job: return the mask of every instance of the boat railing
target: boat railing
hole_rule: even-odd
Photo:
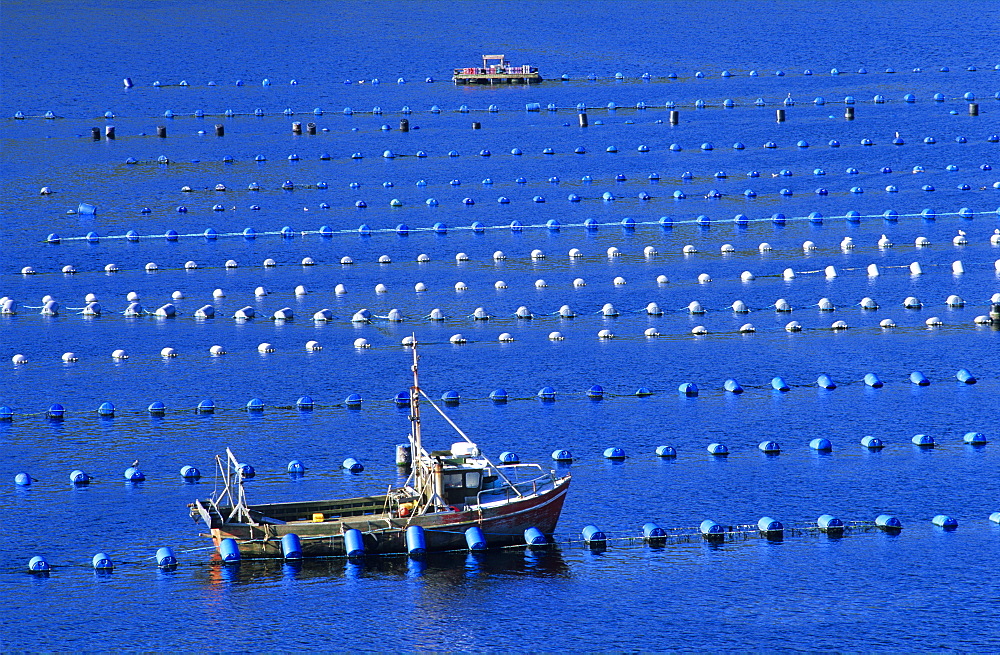
[[[496,487],[481,490],[476,496],[476,504],[481,505],[493,502],[506,501],[528,495],[534,495],[555,489],[557,478],[554,471],[543,469],[539,464],[512,464],[496,466],[496,468],[503,469],[509,478],[514,478],[510,484],[505,483]],[[534,474],[532,478],[525,480],[516,480],[521,469],[530,471]],[[508,475],[513,469],[514,475]]]

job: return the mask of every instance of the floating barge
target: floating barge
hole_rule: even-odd
[[[538,69],[527,65],[519,66],[511,66],[504,55],[482,55],[483,66],[479,68],[455,68],[453,78],[454,84],[534,84],[543,81]]]

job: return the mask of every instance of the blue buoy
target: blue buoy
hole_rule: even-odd
[[[201,478],[201,473],[198,468],[190,465],[185,465],[180,470],[180,476],[186,481],[195,481]]]
[[[586,393],[589,398],[595,400],[599,400],[603,399],[604,395],[604,389],[599,385],[595,384],[588,389]]]
[[[864,382],[866,386],[873,388],[880,388],[883,386],[883,382],[879,379],[877,375],[873,373],[867,373],[864,377]]]
[[[529,546],[544,546],[548,544],[548,539],[537,527],[530,527],[524,531],[524,536],[525,544]]]
[[[870,450],[880,450],[884,448],[884,444],[881,440],[876,437],[872,436],[866,436],[861,439],[861,445],[866,448]]]
[[[304,475],[306,468],[298,459],[294,459],[289,461],[286,468],[288,474],[293,477],[298,477]]]
[[[665,530],[654,523],[648,522],[642,526],[643,538],[649,543],[662,543],[666,538],[667,534]]]
[[[791,389],[781,376],[775,376],[771,381],[771,385],[774,390],[781,392],[787,392]]]
[[[656,456],[661,458],[668,459],[676,458],[677,455],[676,450],[674,447],[667,445],[659,445],[655,450]]]
[[[486,538],[482,530],[479,526],[471,526],[465,530],[465,538],[469,550],[474,552],[487,550],[487,543]]]
[[[974,384],[978,381],[968,370],[963,368],[959,370],[956,374],[956,378],[961,382],[968,384]]]
[[[567,450],[563,449],[558,449],[552,452],[551,457],[554,461],[559,462],[573,462],[573,456],[571,452]]]
[[[177,560],[173,550],[169,547],[161,547],[156,550],[155,557],[158,568],[162,570],[169,571],[176,569],[177,565]]]
[[[348,558],[355,559],[364,557],[365,553],[363,534],[359,529],[351,528],[344,531],[344,546],[345,554]]]
[[[829,514],[824,514],[817,518],[817,525],[821,532],[835,535],[843,533],[845,527],[843,521]]]
[[[770,517],[765,516],[758,520],[757,524],[759,532],[768,537],[779,537],[783,535],[784,528],[782,523]]]
[[[453,390],[449,390],[442,394],[441,399],[445,404],[453,406],[459,404],[461,399],[460,395],[457,391]]]
[[[285,534],[281,539],[281,546],[282,554],[285,559],[302,559],[302,549],[300,537],[293,533]]]
[[[355,409],[359,409],[362,405],[363,399],[361,395],[356,393],[353,393],[348,395],[345,399],[344,404],[349,408]]]
[[[707,451],[712,455],[718,457],[726,457],[729,453],[728,448],[724,444],[718,443],[712,443],[707,446]]]
[[[214,403],[211,399],[207,399],[200,402],[195,410],[199,413],[208,414],[214,413],[216,407]]]
[[[780,454],[780,446],[777,442],[771,441],[762,441],[758,446],[759,450],[766,454]]]
[[[886,514],[883,514],[876,517],[875,522],[876,526],[888,532],[897,532],[902,529],[902,525],[898,518],[894,516]]]
[[[832,452],[832,443],[827,438],[816,438],[810,441],[809,446],[812,450],[819,452]]]
[[[508,451],[504,451],[499,456],[499,462],[504,465],[515,465],[520,463],[520,458],[516,453]]]
[[[135,483],[144,481],[145,477],[143,473],[138,468],[133,466],[128,468],[124,472],[124,477],[126,481]]]
[[[97,412],[98,415],[104,417],[114,417],[115,411],[115,407],[112,403],[108,402],[104,402],[98,407]]]
[[[27,473],[23,472],[18,472],[14,477],[14,481],[15,485],[25,487],[30,486],[32,482],[31,476]]]
[[[935,448],[935,441],[932,436],[925,434],[918,434],[911,437],[911,442],[921,448]]]
[[[244,479],[251,479],[255,477],[256,473],[254,467],[251,465],[243,463],[238,463],[236,467],[236,471],[239,476]]]
[[[724,527],[709,519],[705,519],[699,526],[699,530],[703,537],[711,541],[724,539],[725,535]]]
[[[28,567],[28,571],[32,573],[39,573],[43,574],[50,571],[50,566],[46,560],[41,556],[36,555],[29,560]]]
[[[245,407],[247,411],[252,412],[262,412],[264,409],[264,404],[262,400],[258,398],[253,398],[248,401]]]
[[[945,530],[949,531],[957,529],[958,525],[958,521],[954,518],[943,514],[935,516],[932,520],[932,523],[936,526],[943,528]]]
[[[983,433],[977,432],[967,432],[963,438],[963,442],[968,445],[979,446],[987,444],[987,438]]]
[[[8,422],[13,420],[13,409],[7,406],[0,406],[0,421]]]
[[[55,403],[50,406],[46,413],[47,418],[51,420],[62,420],[64,417],[65,409],[61,404]]]
[[[617,447],[610,447],[605,450],[603,454],[605,458],[614,461],[624,461],[626,458],[626,454],[623,448]]]
[[[314,406],[314,400],[309,396],[302,396],[296,401],[296,405],[298,409],[303,410],[312,410]]]
[[[604,532],[603,532],[594,525],[587,525],[582,530],[582,538],[587,545],[591,547],[604,547],[607,543],[607,538]]]
[[[422,555],[426,552],[426,544],[425,533],[423,527],[418,525],[412,525],[406,528],[405,535],[405,542],[408,555],[412,557],[418,557]]]
[[[222,561],[226,564],[239,564],[241,557],[239,547],[235,539],[231,538],[223,538],[219,545],[219,553]]]
[[[678,393],[686,397],[698,397],[698,388],[696,384],[690,382],[686,382],[679,385],[678,389]]]
[[[401,391],[394,396],[393,401],[397,407],[408,407],[410,403],[410,396],[409,392],[405,391]]]
[[[537,393],[537,397],[544,401],[554,401],[556,394],[555,390],[551,386],[547,386],[540,389]]]
[[[498,404],[502,403],[506,403],[508,399],[508,394],[505,389],[500,388],[493,391],[489,394],[490,400]]]
[[[149,405],[147,409],[148,413],[153,416],[162,416],[165,414],[166,408],[165,404],[160,401],[155,401]]]
[[[105,553],[99,551],[92,559],[92,566],[95,571],[104,572],[111,572],[114,568],[113,560]]]
[[[358,461],[354,458],[346,458],[342,464],[342,468],[348,471],[353,474],[360,473],[364,471],[364,466]]]
[[[69,479],[72,485],[77,486],[83,486],[88,485],[91,480],[91,476],[79,469],[72,471],[69,475]]]
[[[817,379],[816,383],[821,388],[829,390],[836,389],[837,385],[828,374],[821,374]]]
[[[909,376],[910,383],[920,386],[927,386],[931,383],[926,376],[922,372],[918,371],[913,371]]]

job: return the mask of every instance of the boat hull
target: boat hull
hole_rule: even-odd
[[[283,557],[282,537],[291,533],[299,536],[302,557],[347,556],[343,534],[350,528],[362,532],[365,554],[407,554],[405,532],[407,527],[417,525],[424,529],[426,551],[441,551],[467,549],[465,530],[476,525],[484,532],[488,548],[524,544],[524,530],[534,527],[550,538],[556,527],[571,480],[568,476],[555,481],[551,489],[507,502],[488,504],[463,511],[448,511],[403,518],[382,513],[348,517],[320,522],[296,521],[274,524],[264,521],[258,524],[229,522],[216,518],[211,520],[211,535],[218,550],[223,539],[234,538],[244,559]],[[309,503],[302,503],[297,508],[301,512],[309,512]]]

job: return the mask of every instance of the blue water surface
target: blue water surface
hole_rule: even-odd
[[[16,314],[0,315],[0,401],[14,416],[0,423],[0,578],[4,612],[0,649],[353,650],[998,650],[1000,618],[994,582],[1000,551],[997,414],[1000,385],[1000,332],[981,322],[1000,287],[1000,51],[990,30],[1000,17],[996,2],[450,2],[40,3],[5,0],[2,9],[0,296],[16,301]],[[572,450],[572,486],[552,548],[406,558],[249,563],[223,568],[185,506],[216,491],[215,456],[228,447],[258,470],[246,493],[258,502],[376,494],[403,480],[392,455],[408,430],[407,413],[390,400],[409,385],[407,335],[422,342],[422,383],[432,398],[455,389],[463,400],[447,412],[493,458],[506,449],[548,466],[553,449]],[[541,85],[455,86],[450,73],[495,52],[540,69]],[[732,527],[737,537],[717,546],[693,535],[704,518]],[[425,439],[441,449],[460,439],[442,420],[429,419]],[[839,539],[814,529],[821,513],[858,523]],[[789,528],[782,542],[759,539],[753,527],[766,514]],[[636,540],[648,520],[676,534],[661,548]],[[609,534],[607,550],[589,551],[578,535],[590,523]],[[157,572],[152,554],[166,544],[180,557],[177,571]],[[130,291],[149,313],[172,304],[175,317],[125,316]],[[877,514],[895,514],[905,527],[897,536],[870,527]],[[54,568],[47,578],[25,572],[32,555],[44,555]],[[117,561],[114,573],[96,574],[89,562],[101,550]],[[121,473],[137,458],[147,480],[128,484]],[[183,465],[198,465],[205,477],[188,484],[177,473]],[[68,484],[74,468],[95,476],[86,488]],[[940,513],[960,521],[955,532],[931,524]],[[987,446],[964,446],[966,432],[984,432]],[[365,463],[359,476],[340,469],[347,456]],[[601,457],[613,445],[629,453],[622,464]],[[284,473],[291,458],[308,467],[304,478]],[[867,434],[887,443],[881,452],[859,446]],[[933,450],[910,444],[917,433],[935,437]],[[101,305],[101,315],[83,316],[89,293]],[[42,315],[45,295],[60,304],[57,316]],[[54,402],[67,409],[61,422],[44,416]],[[707,454],[713,441],[729,446],[727,459]],[[659,444],[676,447],[677,459],[656,458]],[[832,453],[810,450],[815,438],[830,439]],[[757,450],[761,441],[779,442],[780,456]],[[506,405],[488,400],[498,387],[511,395]],[[554,403],[535,397],[546,385],[557,391]],[[162,418],[145,411],[156,400],[168,407]],[[213,415],[194,412],[208,398],[218,407]],[[363,395],[362,409],[345,407],[350,393]],[[586,397],[594,383],[605,388],[603,401]],[[260,414],[243,409],[252,397],[264,401]],[[696,398],[677,393],[689,381],[699,388]],[[316,401],[311,412],[295,407],[306,394]],[[114,417],[97,416],[103,402],[115,404]],[[927,387],[909,382],[914,370],[931,380]],[[28,487],[13,484],[20,471],[36,480]],[[257,318],[233,320],[248,305]],[[733,377],[745,393],[723,391]],[[816,386],[825,373],[838,388]],[[295,319],[272,320],[285,307]]]

